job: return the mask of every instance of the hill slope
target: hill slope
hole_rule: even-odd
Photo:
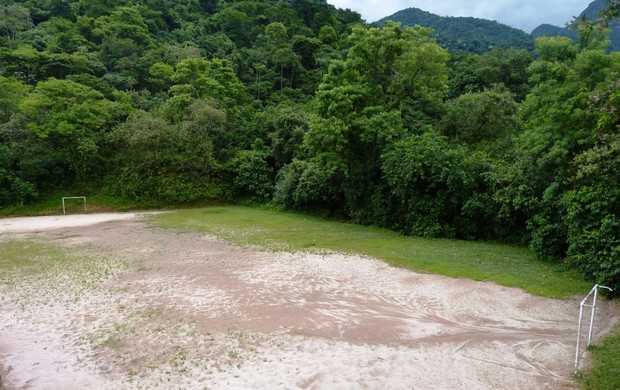
[[[518,29],[493,21],[470,17],[443,17],[415,8],[408,8],[397,12],[378,21],[377,24],[383,24],[388,20],[399,22],[404,25],[430,27],[434,29],[437,35],[438,44],[451,51],[478,54],[486,52],[495,47],[533,50],[533,38],[528,34]]]
[[[545,36],[554,36],[558,35],[563,36],[567,36],[576,40],[577,36],[576,33],[570,29],[544,24],[535,29],[532,33],[532,37]],[[580,18],[584,17],[589,20],[593,21],[599,18],[600,12],[604,10],[607,6],[607,0],[595,0],[589,4],[589,6],[580,14]],[[610,23],[610,36],[609,38],[611,42],[610,51],[620,51],[620,21],[615,20]]]
[[[570,29],[556,26],[548,24],[542,24],[536,28],[532,31],[531,36],[535,38],[542,36],[563,36],[568,37],[574,40],[577,40],[577,33]]]

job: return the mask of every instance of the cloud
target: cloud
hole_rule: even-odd
[[[589,5],[592,0],[445,0],[441,1],[435,0],[328,0],[329,3],[341,8],[349,8],[360,13],[364,19],[370,22],[375,21],[403,9],[413,7],[443,16],[468,16],[494,20],[529,32],[542,23],[546,23],[563,26],[577,16]]]

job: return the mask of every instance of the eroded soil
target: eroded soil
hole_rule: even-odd
[[[83,257],[79,265],[0,284],[0,374],[8,389],[413,389],[569,389],[577,387],[572,377],[579,299],[557,300],[535,297],[514,288],[395,269],[378,260],[338,254],[278,253],[237,247],[210,236],[159,229],[147,223],[143,215],[125,214],[121,215],[0,219],[0,246],[9,240],[36,239],[59,244]],[[620,306],[601,300],[594,336],[599,339],[620,317]]]

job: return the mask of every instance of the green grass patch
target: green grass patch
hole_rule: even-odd
[[[40,288],[43,293],[23,296],[23,302],[44,302],[56,296],[61,296],[65,299],[80,299],[83,291],[98,288],[103,282],[125,270],[129,265],[125,260],[107,256],[96,249],[86,245],[68,248],[37,239],[16,240],[0,241],[0,286],[17,287]]]
[[[6,283],[12,280],[16,276],[36,275],[47,271],[52,268],[68,266],[78,261],[77,257],[69,255],[58,246],[32,240],[11,240],[13,241],[0,242],[0,247],[2,254],[0,257],[0,283]]]
[[[604,339],[599,346],[590,346],[590,351],[592,358],[592,364],[586,373],[577,376],[581,383],[581,388],[589,390],[610,389],[620,389],[620,323],[614,329],[609,336]]]
[[[331,251],[357,254],[379,258],[393,265],[418,271],[479,280],[490,280],[504,286],[519,287],[530,293],[541,296],[562,298],[585,294],[592,288],[591,283],[583,282],[577,273],[566,270],[562,264],[538,261],[528,249],[500,244],[440,239],[427,239],[404,236],[387,229],[330,221],[311,216],[238,206],[213,206],[196,209],[187,209],[159,215],[154,217],[160,226],[167,228],[184,229],[212,234],[240,245],[255,245],[265,249],[288,251]]]

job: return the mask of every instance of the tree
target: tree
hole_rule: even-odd
[[[460,222],[465,205],[472,195],[474,176],[474,162],[463,147],[451,145],[447,138],[429,131],[421,135],[411,135],[396,142],[385,154],[383,159],[382,170],[390,190],[390,195],[382,200],[383,207],[390,212],[385,218],[388,226],[410,234],[431,237],[467,237]],[[470,231],[476,229],[468,227]]]
[[[176,163],[184,143],[182,134],[166,120],[151,113],[138,111],[131,114],[126,121],[115,128],[106,139],[117,145],[121,145],[115,171],[111,173],[114,184],[110,187],[113,193],[126,199],[130,199],[144,202],[148,201],[156,203],[161,201],[176,202],[194,198],[193,192],[184,184],[184,180],[180,179],[179,167]]]
[[[304,104],[292,104],[288,102],[275,106],[269,107],[255,115],[254,121],[254,125],[257,130],[257,136],[269,140],[271,147],[271,153],[274,163],[274,167],[279,170],[284,166],[292,162],[294,157],[298,157],[299,147],[302,143],[305,135],[309,128],[311,115]]]
[[[530,91],[527,69],[533,60],[532,56],[528,51],[511,49],[507,50],[497,48],[480,55],[460,55],[451,57],[450,70],[450,97],[455,98],[465,93],[474,92],[481,92],[487,89],[502,85],[509,89],[513,93],[515,101],[521,102]]]
[[[567,209],[563,199],[565,193],[575,188],[575,166],[573,162],[576,157],[595,145],[600,135],[596,128],[597,116],[590,108],[591,97],[600,89],[609,83],[609,77],[619,70],[620,58],[614,55],[608,55],[599,47],[579,49],[566,38],[539,38],[536,43],[541,57],[530,66],[531,81],[536,83],[531,93],[522,105],[521,111],[526,130],[517,138],[519,174],[514,187],[514,198],[527,205],[529,215],[528,226],[531,232],[530,245],[539,256],[550,258],[564,258],[569,245],[568,240]]]
[[[273,168],[269,166],[268,162],[269,154],[269,148],[265,146],[261,140],[257,138],[251,150],[246,150],[238,151],[235,158],[230,162],[235,176],[234,181],[234,185],[238,195],[259,202],[263,202],[271,198],[273,187],[274,173]]]
[[[21,5],[17,4],[13,4],[7,5],[0,6],[0,31],[2,31],[4,36],[8,41],[16,40],[17,34],[33,27],[33,24],[31,19],[29,10]]]
[[[102,167],[100,163],[99,145],[102,140],[102,135],[126,115],[131,108],[123,104],[107,100],[101,93],[81,84],[66,80],[51,78],[46,81],[39,82],[31,93],[26,96],[19,104],[19,109],[26,118],[28,128],[35,133],[38,137],[46,139],[60,154],[61,162],[71,170],[78,180],[84,181],[89,173],[101,171]]]
[[[174,96],[188,96],[194,99],[198,98],[202,99],[211,98],[222,102],[225,107],[232,108],[246,103],[247,99],[244,87],[237,77],[227,61],[216,59],[212,60],[196,59],[186,59],[177,64],[175,73],[172,77],[172,81],[175,85],[170,89],[170,93]]]
[[[249,47],[254,43],[255,36],[252,31],[253,23],[251,17],[247,14],[231,7],[226,7],[211,18],[212,23],[227,34],[237,45]]]
[[[13,77],[23,80],[26,84],[30,84],[38,78],[37,66],[40,60],[41,53],[32,47],[30,46],[21,46],[15,50],[7,51],[3,50],[0,54],[0,60],[5,66],[1,69],[4,76]]]
[[[171,87],[172,83],[172,79],[174,75],[174,67],[170,65],[161,62],[157,62],[150,67],[149,71],[149,75],[147,81],[152,85],[154,89],[159,90],[167,90]]]
[[[0,124],[4,123],[10,120],[11,116],[18,112],[18,104],[28,92],[30,88],[19,80],[0,76]]]
[[[512,148],[512,138],[521,132],[521,124],[517,116],[518,106],[508,89],[497,88],[482,92],[464,94],[448,103],[445,115],[441,124],[442,132],[458,142],[473,148],[480,148],[497,156],[506,155],[508,150]]]
[[[184,153],[188,161],[189,165],[193,166],[195,170],[201,174],[213,174],[214,168],[218,168],[222,160],[226,159],[226,149],[229,148],[229,138],[227,132],[227,124],[228,119],[225,111],[218,108],[216,103],[212,101],[201,100],[197,100],[188,106],[187,111],[188,113],[181,125],[182,130],[187,142]]]
[[[91,17],[96,18],[102,16],[107,15],[112,12],[115,8],[121,6],[127,2],[124,0],[79,0],[78,4],[81,14]]]
[[[415,127],[410,123],[404,124],[405,111],[413,101],[418,100],[440,103],[446,92],[448,54],[431,40],[431,30],[419,28],[402,28],[397,24],[389,23],[383,28],[354,27],[350,39],[351,48],[345,61],[333,61],[317,92],[314,105],[319,116],[311,122],[309,131],[305,134],[303,147],[309,163],[305,168],[312,169],[312,174],[301,174],[304,183],[321,179],[316,185],[333,185],[331,200],[346,199],[345,205],[333,203],[330,208],[344,208],[352,215],[364,208],[373,207],[369,202],[374,186],[381,182],[381,156],[394,141],[404,136],[407,127]],[[323,179],[319,174],[328,174]]]
[[[28,202],[38,197],[38,193],[35,187],[32,183],[23,180],[13,173],[0,166],[0,207],[15,204],[24,205],[24,203]]]
[[[566,208],[567,241],[568,245],[567,252],[569,264],[583,273],[587,278],[616,290],[620,287],[620,133],[603,136],[597,145],[575,157],[574,162],[577,170],[573,180],[575,187],[564,194],[562,201]]]
[[[223,164],[218,158],[224,153],[223,146],[228,147],[226,143],[226,114],[211,102],[202,100],[194,100],[185,110],[184,120],[178,123],[172,123],[165,118],[152,112],[138,111],[130,115],[126,122],[119,125],[110,135],[108,139],[123,150],[119,153],[118,172],[111,173],[114,180],[113,191],[120,196],[131,199],[156,203],[169,202],[178,203],[223,196],[216,181]]]
[[[149,33],[149,27],[143,16],[144,12],[141,8],[124,6],[113,9],[109,15],[100,17],[95,20],[95,28],[93,31],[94,34],[102,39],[107,36],[115,36],[130,40],[140,47],[144,47],[150,43],[152,39]]]
[[[78,52],[82,52],[87,49],[94,49],[94,45],[79,32],[77,24],[70,20],[55,16],[46,21],[37,25],[37,29],[41,30],[46,39],[46,50],[52,53],[64,53],[69,54]]]

